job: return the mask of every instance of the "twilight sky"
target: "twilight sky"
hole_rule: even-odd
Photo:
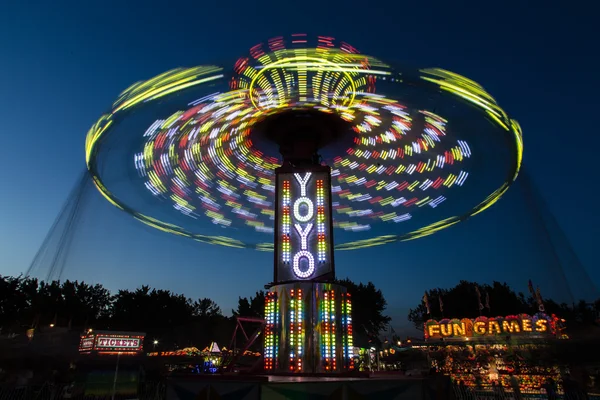
[[[596,49],[600,30],[595,19],[599,6],[559,2],[510,1],[501,3],[432,1],[428,2],[253,2],[72,1],[22,1],[5,2],[0,8],[0,138],[0,275],[16,275],[25,271],[84,166],[83,144],[86,132],[122,90],[134,82],[170,69],[233,59],[253,45],[274,36],[300,32],[333,36],[353,45],[366,54],[422,67],[442,67],[462,74],[482,84],[524,129],[526,166],[596,286],[600,279],[594,240],[600,236],[595,163],[600,142],[594,120],[599,104],[600,76],[595,72],[600,58]],[[500,279],[524,291],[529,277],[549,296],[565,298],[567,291],[558,274],[547,244],[540,237],[543,231],[525,203],[518,185],[494,207],[461,225],[417,241],[336,254],[338,276],[364,282],[371,280],[384,291],[396,329],[406,328],[406,310],[417,303],[427,288],[452,286],[461,279],[489,282]],[[199,244],[146,228],[98,199],[89,200],[64,277],[102,283],[113,290],[147,284],[197,297],[211,297],[227,312],[236,304],[238,295],[249,296],[271,279],[272,255]],[[572,283],[575,297],[587,296],[593,285],[574,270]]]

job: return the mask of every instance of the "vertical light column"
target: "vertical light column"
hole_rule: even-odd
[[[295,290],[291,288],[290,293],[290,298],[289,311],[290,315],[289,338],[289,349],[290,353],[289,366],[290,371],[294,371],[295,367],[296,355],[296,307]]]
[[[281,242],[282,250],[282,262],[289,263],[291,258],[290,253],[291,250],[290,245],[290,231],[291,227],[290,206],[290,180],[283,180],[282,197],[282,218],[281,216],[282,232]]]
[[[304,307],[303,302],[302,289],[290,289],[290,329],[289,333],[290,361],[289,371],[300,372],[303,370],[302,360],[303,352],[303,347],[305,335],[303,322],[304,316]]]
[[[330,340],[329,347],[330,345],[331,367],[331,371],[336,371],[337,367],[336,362],[337,357],[336,354],[336,322],[335,318],[336,314],[336,298],[334,290],[330,290],[329,294],[329,298],[330,326],[331,326],[330,333]]]
[[[324,200],[325,200],[323,184],[323,179],[316,180],[316,192],[317,214],[317,256],[319,262],[324,262],[326,257],[326,246],[327,246],[325,234],[325,207]]]
[[[336,323],[335,316],[336,312],[335,297],[335,290],[330,290],[323,293],[323,299],[321,303],[321,354],[325,371],[335,371],[337,367],[336,358]]]
[[[297,332],[296,353],[297,357],[296,364],[296,372],[302,372],[303,368],[302,361],[304,346],[305,335],[303,322],[304,316],[304,306],[303,293],[302,289],[297,289],[297,301],[296,310]]]
[[[276,292],[268,292],[266,296],[265,305],[265,321],[266,323],[265,328],[264,351],[264,370],[270,370],[277,369],[278,342],[279,340],[278,336],[279,328],[278,330],[279,320],[279,310]]]
[[[342,319],[341,324],[344,331],[344,344],[343,352],[344,362],[344,366],[346,370],[354,370],[353,345],[352,311],[351,297],[350,292],[342,295]]]
[[[307,102],[307,69],[304,65],[300,64],[298,67],[298,80],[299,98],[300,102]],[[306,49],[299,49],[298,53],[302,56],[306,57]]]
[[[321,302],[321,318],[322,322],[321,331],[321,336],[322,358],[324,365],[325,371],[329,370],[330,360],[331,357],[329,343],[330,345],[330,322],[329,299],[329,294],[326,290],[323,294],[323,299]]]

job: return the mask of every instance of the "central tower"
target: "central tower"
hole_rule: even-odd
[[[326,145],[340,141],[346,132],[345,125],[333,115],[317,112],[293,111],[267,118],[258,128],[258,132],[279,145],[279,150],[283,158],[283,165],[276,169],[276,184],[274,274],[273,282],[268,287],[265,309],[264,369],[269,372],[286,373],[340,373],[354,370],[351,307],[351,298],[345,287],[335,283],[335,269],[333,245],[333,228],[331,190],[331,172],[329,166],[321,165],[318,150]]]

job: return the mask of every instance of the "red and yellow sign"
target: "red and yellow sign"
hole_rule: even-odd
[[[503,335],[559,335],[561,332],[560,320],[555,315],[549,316],[543,313],[539,313],[532,316],[524,314],[502,317],[479,317],[475,319],[444,319],[440,321],[430,320],[425,323],[424,328],[425,339],[442,338],[458,338],[488,336]]]
[[[87,353],[94,352],[100,354],[123,353],[135,354],[141,352],[143,348],[144,333],[125,332],[97,331],[91,331],[86,334],[81,336],[79,351],[82,353]]]

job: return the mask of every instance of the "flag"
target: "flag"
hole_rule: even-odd
[[[485,306],[489,311],[490,309],[490,299],[489,294],[486,290]]]
[[[540,312],[545,312],[545,308],[543,302],[543,300],[541,294],[539,286],[535,294],[535,298],[538,304],[538,308]]]
[[[427,310],[427,314],[430,314],[430,308],[428,298],[427,292],[426,291],[422,299],[425,304]]]
[[[481,294],[477,285],[475,285],[475,288],[478,299],[478,304],[479,310],[483,310],[484,306],[483,306],[481,298]]]
[[[443,312],[443,305],[444,305],[442,300],[442,296],[440,294],[439,298],[439,302],[440,312],[444,313]]]

